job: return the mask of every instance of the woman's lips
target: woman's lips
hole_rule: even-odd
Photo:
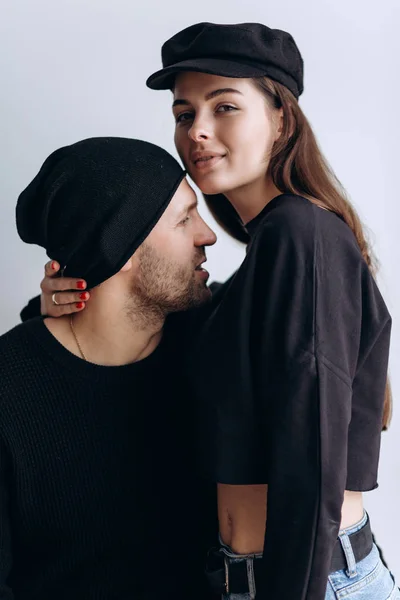
[[[225,156],[214,156],[210,157],[206,157],[199,159],[196,160],[196,162],[193,162],[194,167],[196,170],[203,171],[209,170],[211,169],[221,161],[224,157]]]

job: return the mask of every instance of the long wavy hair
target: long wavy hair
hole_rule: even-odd
[[[268,167],[268,173],[276,187],[283,193],[290,193],[305,197],[317,204],[339,215],[353,231],[361,252],[372,274],[376,275],[377,263],[370,249],[360,220],[355,210],[347,198],[344,189],[327,162],[318,146],[315,136],[309,123],[292,93],[284,86],[266,77],[252,79],[253,83],[265,97],[268,104],[272,109],[283,109],[283,123],[281,135],[273,147]],[[246,244],[249,240],[249,236],[238,214],[226,197],[222,194],[212,195],[203,194],[208,208],[220,226],[233,238]],[[382,426],[384,430],[388,428],[392,412],[392,397],[389,379],[386,386]]]

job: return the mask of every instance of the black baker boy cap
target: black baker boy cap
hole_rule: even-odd
[[[176,74],[185,71],[194,71],[235,78],[246,78],[266,76],[286,86],[297,99],[303,91],[303,59],[292,36],[284,31],[270,28],[258,23],[248,23],[229,25],[203,22],[193,25],[179,32],[164,43],[162,47],[162,63],[164,68],[151,75],[146,82],[148,87],[154,89],[173,89]]]

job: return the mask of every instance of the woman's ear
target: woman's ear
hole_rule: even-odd
[[[284,123],[284,118],[283,107],[277,109],[275,116],[276,132],[275,142],[276,141],[280,138],[280,137],[283,131]]]

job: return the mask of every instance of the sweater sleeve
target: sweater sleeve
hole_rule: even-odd
[[[329,314],[329,323],[324,320],[319,321],[317,305],[322,294],[335,295],[344,291],[334,288],[341,285],[334,276],[327,278],[319,273],[317,242],[310,221],[305,222],[300,218],[288,230],[271,220],[257,234],[252,251],[252,316],[250,320],[252,355],[251,368],[254,398],[260,425],[259,433],[266,456],[268,491],[266,530],[261,581],[257,580],[257,600],[292,598],[298,600],[324,600],[333,550],[339,529],[347,470],[347,443],[352,401],[351,378],[347,371],[330,360],[320,350],[319,341],[332,357],[339,356],[349,365],[356,353],[352,308],[337,302],[338,311]],[[343,265],[332,265],[335,273],[343,273]]]
[[[10,524],[8,506],[8,493],[6,477],[7,473],[7,453],[0,441],[0,596],[1,600],[13,600],[14,596],[11,590],[7,584],[7,580],[10,572],[12,560]]]
[[[30,319],[41,316],[40,303],[40,295],[30,300],[27,305],[22,310],[20,314],[21,321],[24,322]]]

